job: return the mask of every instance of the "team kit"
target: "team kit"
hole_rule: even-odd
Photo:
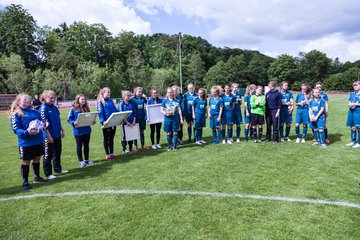
[[[201,88],[196,91],[193,84],[188,84],[186,93],[182,94],[179,86],[175,85],[167,89],[165,99],[159,98],[157,88],[150,89],[150,98],[146,98],[141,87],[136,87],[133,92],[127,91],[122,91],[122,100],[117,107],[111,97],[111,90],[107,87],[100,89],[97,100],[97,112],[102,130],[105,159],[110,161],[118,156],[114,154],[114,139],[117,127],[121,128],[123,132],[121,142],[122,150],[124,154],[150,149],[158,149],[163,148],[160,144],[161,128],[166,133],[167,147],[168,152],[177,151],[179,146],[184,144],[185,121],[187,128],[187,142],[199,145],[206,144],[202,134],[208,119],[212,134],[212,144],[231,144],[242,141],[255,143],[270,142],[274,143],[294,141],[299,144],[305,143],[309,126],[314,136],[311,145],[326,148],[329,142],[326,120],[329,113],[329,101],[328,96],[322,89],[322,82],[317,82],[313,88],[304,83],[295,98],[289,88],[288,82],[284,81],[278,86],[276,82],[272,81],[268,85],[268,91],[264,94],[264,86],[250,84],[246,89],[244,96],[239,91],[239,85],[235,83],[230,85],[211,87],[209,97],[205,88]],[[28,180],[31,163],[34,174],[34,184],[42,183],[55,178],[57,174],[65,174],[69,172],[61,167],[62,139],[65,135],[60,118],[60,112],[56,104],[56,93],[50,90],[45,90],[40,97],[41,104],[38,109],[32,107],[31,97],[26,94],[18,94],[12,104],[10,110],[10,124],[13,131],[18,136],[18,145],[21,162],[21,169],[22,186],[25,191],[32,188]],[[76,145],[76,150],[80,168],[94,163],[89,156],[89,146],[91,134],[91,123],[83,127],[78,120],[80,114],[91,112],[86,98],[83,94],[77,94],[68,115],[67,121],[72,127]],[[346,146],[354,148],[360,148],[360,81],[354,81],[353,90],[348,99],[348,115],[346,124],[350,129],[350,142]],[[158,104],[163,118],[161,122],[147,124],[147,106]],[[112,113],[127,112],[127,116],[119,126],[109,126]],[[138,126],[140,145],[138,139],[128,140],[125,129]],[[148,124],[150,127],[151,148],[145,144],[145,131]],[[295,114],[295,129],[296,139],[289,139],[292,122]],[[40,161],[43,155],[43,169],[46,180],[40,176]],[[241,138],[241,127],[244,123],[244,136]],[[266,122],[266,133],[263,138],[263,127]]]

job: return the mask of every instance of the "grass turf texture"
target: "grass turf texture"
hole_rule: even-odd
[[[66,135],[63,141],[62,165],[64,169],[70,169],[69,173],[42,185],[32,184],[33,188],[30,192],[24,192],[21,187],[16,136],[11,132],[7,115],[0,115],[0,120],[2,132],[0,150],[0,197],[4,198],[42,193],[54,193],[116,189],[200,191],[207,192],[237,193],[296,198],[305,198],[360,203],[360,187],[356,185],[360,178],[359,172],[360,164],[359,149],[354,149],[344,146],[350,141],[349,128],[345,126],[347,111],[347,99],[333,97],[331,101],[328,123],[331,143],[327,149],[310,146],[312,137],[311,130],[306,144],[287,143],[273,144],[240,143],[198,146],[194,144],[186,145],[175,152],[167,152],[164,132],[161,139],[163,148],[159,150],[148,150],[129,155],[123,155],[109,162],[104,160],[105,155],[102,145],[102,134],[99,125],[93,126],[90,147],[90,156],[96,165],[79,169],[75,149],[75,143],[70,125],[66,123],[67,110],[61,111],[62,121]],[[360,209],[336,206],[248,199],[182,195],[85,195],[83,196],[72,196],[0,201],[0,239],[7,239],[196,239],[360,239]],[[120,132],[117,128],[115,153],[121,153]],[[207,127],[204,135],[210,143],[211,132]],[[146,144],[150,143],[148,126]],[[290,136],[295,139],[293,125]],[[187,140],[186,128],[183,129]],[[33,176],[31,171],[29,180]]]

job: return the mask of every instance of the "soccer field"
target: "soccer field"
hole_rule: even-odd
[[[102,133],[98,124],[92,127],[90,147],[90,157],[96,165],[79,168],[71,126],[66,121],[68,110],[61,110],[62,121],[66,135],[63,141],[62,166],[70,172],[44,184],[32,184],[33,189],[27,193],[21,188],[20,164],[16,137],[11,131],[7,114],[0,114],[1,137],[0,154],[0,239],[7,239],[360,239],[360,188],[357,184],[360,179],[360,150],[344,146],[350,142],[349,128],[345,126],[347,114],[347,98],[334,96],[330,101],[330,115],[328,121],[330,144],[327,149],[311,146],[312,133],[308,131],[308,141],[303,144],[293,141],[280,144],[243,142],[223,145],[208,144],[200,146],[193,144],[184,145],[176,152],[167,152],[164,132],[161,138],[163,148],[159,150],[147,150],[106,161],[102,143]],[[115,153],[121,154],[120,132],[118,128],[115,139]],[[204,133],[206,141],[211,142],[211,132],[208,127]],[[150,146],[149,127],[146,132],[146,143]],[[294,123],[289,137],[295,139]],[[31,170],[29,180],[34,176]],[[184,128],[185,141],[187,134]]]

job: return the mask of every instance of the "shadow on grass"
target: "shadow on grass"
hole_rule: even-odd
[[[341,141],[341,137],[345,135],[339,133],[335,133],[333,134],[329,134],[329,137],[328,135],[330,142],[329,144],[332,144],[336,142]]]

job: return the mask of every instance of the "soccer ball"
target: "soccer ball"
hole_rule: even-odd
[[[37,119],[33,120],[29,123],[29,129],[33,130],[42,131],[44,129],[45,125],[43,122]]]

